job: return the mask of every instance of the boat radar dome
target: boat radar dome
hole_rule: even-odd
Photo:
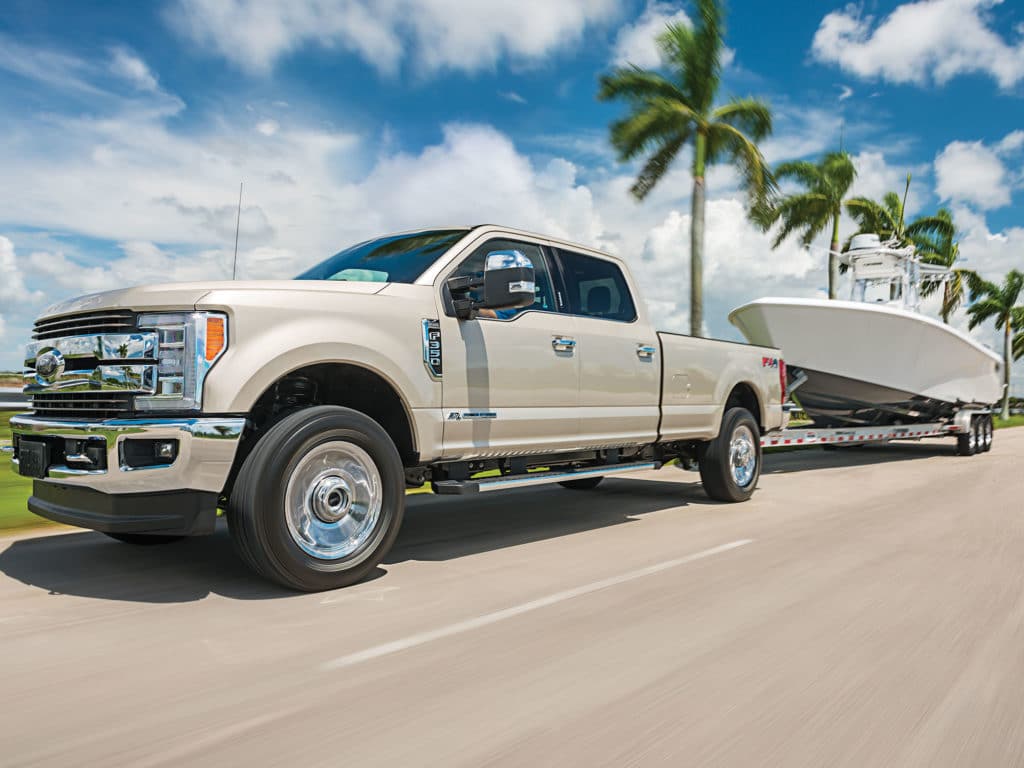
[[[875,234],[856,234],[851,240],[848,251],[863,250],[877,250],[882,247],[879,235]]]

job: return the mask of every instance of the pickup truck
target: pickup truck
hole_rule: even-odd
[[[312,591],[341,587],[363,579],[392,547],[403,517],[407,489],[428,484],[435,494],[472,494],[554,482],[578,492],[593,489],[607,476],[676,463],[699,470],[704,489],[712,499],[734,502],[750,498],[761,467],[760,434],[784,427],[785,369],[778,350],[654,331],[626,263],[614,256],[548,237],[491,225],[423,230],[371,239],[342,251],[292,280],[153,285],[93,294],[55,305],[36,321],[25,355],[25,381],[34,411],[12,418],[15,472],[35,479],[28,509],[51,520],[101,531],[124,543],[153,544],[212,532],[222,508],[238,553],[257,573],[291,588]]]

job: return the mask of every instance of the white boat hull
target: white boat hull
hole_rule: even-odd
[[[910,411],[919,410],[930,417],[939,404],[993,404],[1002,396],[1002,361],[1000,356],[958,331],[931,318],[902,309],[859,302],[780,298],[763,298],[734,310],[728,318],[751,343],[781,348],[787,365],[807,371],[811,380],[800,388],[806,400],[821,395],[824,403],[848,396],[850,404],[876,402]]]

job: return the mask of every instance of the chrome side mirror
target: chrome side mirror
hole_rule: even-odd
[[[488,253],[485,260],[483,301],[480,306],[491,309],[507,309],[528,307],[535,302],[535,271],[531,261],[519,250],[500,250]]]

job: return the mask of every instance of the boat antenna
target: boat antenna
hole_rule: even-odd
[[[232,269],[232,280],[236,279],[237,257],[240,221],[240,217],[242,197],[243,182],[240,180],[239,199],[236,220],[236,231]]]
[[[912,176],[910,171],[907,174],[905,190],[900,210],[900,218],[898,228],[898,232],[902,241],[904,219],[905,221],[905,208]]]

